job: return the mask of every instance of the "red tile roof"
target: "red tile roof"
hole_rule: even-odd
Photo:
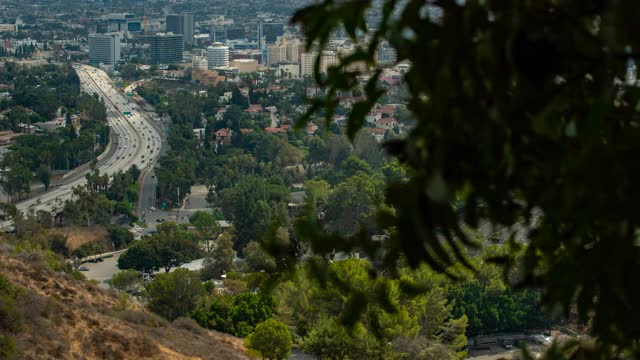
[[[397,121],[393,118],[382,118],[378,120],[377,119],[376,123],[381,124],[391,124],[396,122]]]
[[[271,127],[266,127],[265,130],[268,133],[274,134],[279,133],[286,133],[287,129],[288,128],[284,128],[285,125],[282,125],[284,126],[279,128]]]
[[[374,134],[383,134],[387,131],[385,129],[375,128],[367,128],[368,132]]]
[[[261,112],[262,110],[262,105],[260,104],[250,104],[248,109],[245,110],[245,112]]]
[[[227,128],[222,128],[224,129],[220,129],[215,133],[216,135],[216,137],[230,137],[231,135],[231,129]]]

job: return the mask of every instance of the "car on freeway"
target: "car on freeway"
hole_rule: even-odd
[[[81,266],[79,269],[79,271],[89,271],[89,268],[85,266]]]

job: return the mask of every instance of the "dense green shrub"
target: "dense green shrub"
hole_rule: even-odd
[[[212,296],[206,299],[191,313],[191,317],[202,326],[242,337],[249,335],[252,332],[256,325],[272,317],[275,310],[275,303],[272,297],[265,295],[250,293],[244,293],[237,295]]]

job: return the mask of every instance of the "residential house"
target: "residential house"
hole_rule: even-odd
[[[382,114],[378,112],[370,112],[365,118],[366,121],[368,125],[373,126],[375,126],[376,122],[382,118]]]
[[[217,121],[221,121],[223,118],[226,111],[228,107],[226,105],[225,107],[221,107],[214,116],[216,120]]]
[[[37,127],[41,129],[49,132],[58,130],[60,128],[64,128],[66,125],[66,118],[63,116],[55,118],[53,120],[45,122],[37,123],[33,124]]]
[[[394,105],[387,104],[382,106],[376,111],[378,112],[389,117],[393,117],[395,114],[396,110],[396,106]]]
[[[206,132],[205,128],[195,128],[192,130],[195,137],[198,138],[199,142],[203,142],[204,141],[205,133]]]
[[[205,86],[210,85],[216,86],[220,82],[225,82],[225,76],[220,76],[217,71],[211,70],[206,70],[197,68],[193,68],[191,74],[191,79]]]
[[[258,117],[262,112],[262,105],[260,104],[250,104],[248,109],[244,110],[244,111],[248,113],[252,119],[254,119]]]
[[[215,136],[216,134],[216,142],[219,144],[230,144],[232,135],[232,130],[228,128],[224,128],[216,131]]]
[[[231,101],[232,95],[234,93],[230,92],[225,92],[224,94],[219,97],[219,102],[223,103],[221,102],[227,103]]]
[[[35,132],[39,130],[36,126],[30,124],[24,123],[19,123],[18,126],[19,129],[22,134],[29,134],[27,135],[35,134]]]
[[[179,79],[183,77],[184,77],[184,72],[179,70],[158,70],[160,77],[164,78],[175,79]]]
[[[337,125],[342,127],[346,126],[347,121],[347,117],[343,115],[334,115],[333,119],[333,123],[337,124]]]
[[[287,132],[288,128],[289,127],[285,125],[282,127],[267,127],[265,128],[265,132],[272,134],[283,134]]]
[[[392,130],[398,126],[398,125],[397,121],[393,118],[392,118],[386,117],[388,118],[382,118],[376,121],[376,127],[379,128],[387,130]]]
[[[370,127],[366,129],[368,133],[374,137],[378,142],[380,142],[384,140],[384,136],[387,130],[373,127]]]
[[[14,133],[14,132],[10,130],[8,131],[0,131],[0,146],[6,146],[14,144],[16,142],[16,138],[25,134],[20,133]]]

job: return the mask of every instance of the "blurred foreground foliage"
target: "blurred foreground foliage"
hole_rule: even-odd
[[[580,0],[503,1],[345,0],[324,0],[297,11],[292,22],[302,26],[308,50],[326,47],[333,32],[343,30],[359,47],[322,75],[317,60],[315,79],[326,91],[324,97],[315,100],[297,125],[302,126],[312,115],[323,114],[329,123],[340,101],[339,93],[356,89],[364,76],[364,98],[353,106],[348,119],[347,134],[352,139],[365,122],[365,117],[386,92],[379,80],[383,69],[376,61],[376,51],[384,41],[397,51],[397,61],[410,64],[404,78],[408,91],[407,107],[417,122],[405,139],[387,141],[383,147],[406,167],[408,180],[387,184],[384,206],[377,211],[377,223],[389,237],[382,243],[372,242],[364,230],[349,237],[327,234],[313,215],[297,224],[297,235],[318,254],[361,249],[377,266],[371,269],[371,277],[399,276],[397,269],[403,261],[415,269],[424,263],[455,278],[461,263],[473,271],[465,252],[479,246],[463,229],[487,223],[505,227],[517,223],[529,230],[525,245],[510,238],[512,252],[492,259],[505,265],[505,276],[517,287],[541,287],[543,304],[569,312],[574,307],[582,321],[589,322],[596,342],[588,346],[578,342],[551,349],[548,358],[627,358],[640,351],[640,291],[635,281],[640,277],[640,244],[637,236],[640,171],[640,89],[628,73],[640,46],[640,2]],[[346,322],[355,323],[367,301],[385,302],[385,287],[377,297],[364,297],[355,290],[346,305]],[[288,265],[295,257],[275,243],[266,247],[283,259],[278,265]],[[324,280],[339,280],[321,260],[312,270]],[[420,292],[414,284],[400,284],[404,292]],[[357,71],[353,64],[366,64],[368,72]],[[451,203],[464,204],[456,210]]]

